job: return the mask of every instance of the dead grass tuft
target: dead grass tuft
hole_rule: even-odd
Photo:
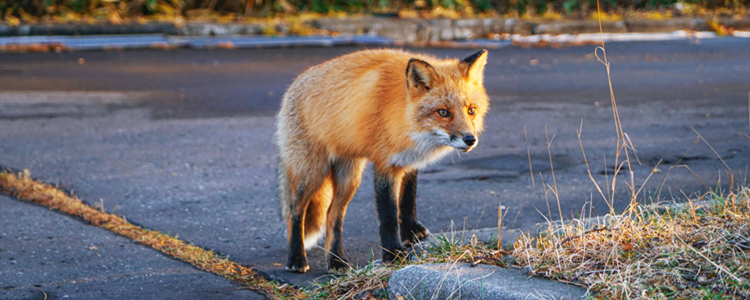
[[[0,191],[22,200],[32,202],[82,219],[97,227],[101,227],[134,240],[175,258],[188,263],[198,268],[246,285],[251,289],[262,293],[272,299],[300,299],[306,297],[299,290],[288,285],[281,286],[276,282],[265,279],[252,269],[241,265],[219,256],[213,252],[194,245],[187,244],[183,241],[165,234],[140,227],[130,223],[122,217],[107,213],[85,204],[78,198],[67,194],[61,190],[50,185],[38,182],[32,179],[28,170],[17,174],[6,172],[0,172]]]
[[[581,222],[553,225],[546,231],[535,237],[527,234],[521,236],[516,242],[513,253],[518,263],[529,268],[533,274],[553,279],[584,285],[596,292],[596,298],[611,299],[667,299],[734,299],[750,297],[750,207],[750,188],[744,186],[739,192],[723,196],[712,193],[697,200],[707,201],[707,205],[701,208],[691,201],[681,208],[674,209],[635,205],[620,215],[607,216],[607,222],[599,222],[592,226]]]

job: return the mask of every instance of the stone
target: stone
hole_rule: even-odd
[[[502,268],[481,264],[474,267],[466,263],[455,264],[447,263],[445,264],[430,264],[409,266],[401,270],[394,272],[389,281],[388,291],[390,299],[433,299],[437,300],[450,299],[493,299],[497,300],[516,299],[581,299],[587,297],[587,289],[537,277],[528,277],[519,270]]]

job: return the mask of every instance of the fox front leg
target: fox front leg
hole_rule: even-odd
[[[416,215],[416,202],[415,204],[417,188],[417,169],[406,173],[402,180],[402,194],[401,199],[399,202],[399,212],[400,232],[401,240],[404,245],[409,245],[418,243],[426,239],[430,234],[429,230],[418,221]]]
[[[380,224],[379,230],[383,252],[383,262],[391,262],[404,250],[399,235],[399,219],[398,194],[401,181],[400,176],[391,176],[375,171],[375,186],[376,202],[378,217]]]

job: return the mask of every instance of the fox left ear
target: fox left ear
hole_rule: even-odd
[[[473,81],[482,82],[483,78],[484,68],[486,64],[487,60],[487,49],[483,49],[467,57],[460,62],[459,65],[463,73],[464,77],[469,79]]]
[[[422,60],[415,58],[413,58],[408,61],[406,72],[407,82],[407,88],[411,89],[416,87],[421,90],[430,90],[434,83],[437,77],[435,69],[428,63]]]

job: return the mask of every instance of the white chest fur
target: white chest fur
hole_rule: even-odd
[[[443,133],[427,132],[410,134],[415,146],[411,148],[407,149],[392,156],[390,160],[391,164],[402,167],[417,168],[422,168],[430,164],[435,162],[450,152],[453,148],[448,146],[449,138],[447,134]]]

